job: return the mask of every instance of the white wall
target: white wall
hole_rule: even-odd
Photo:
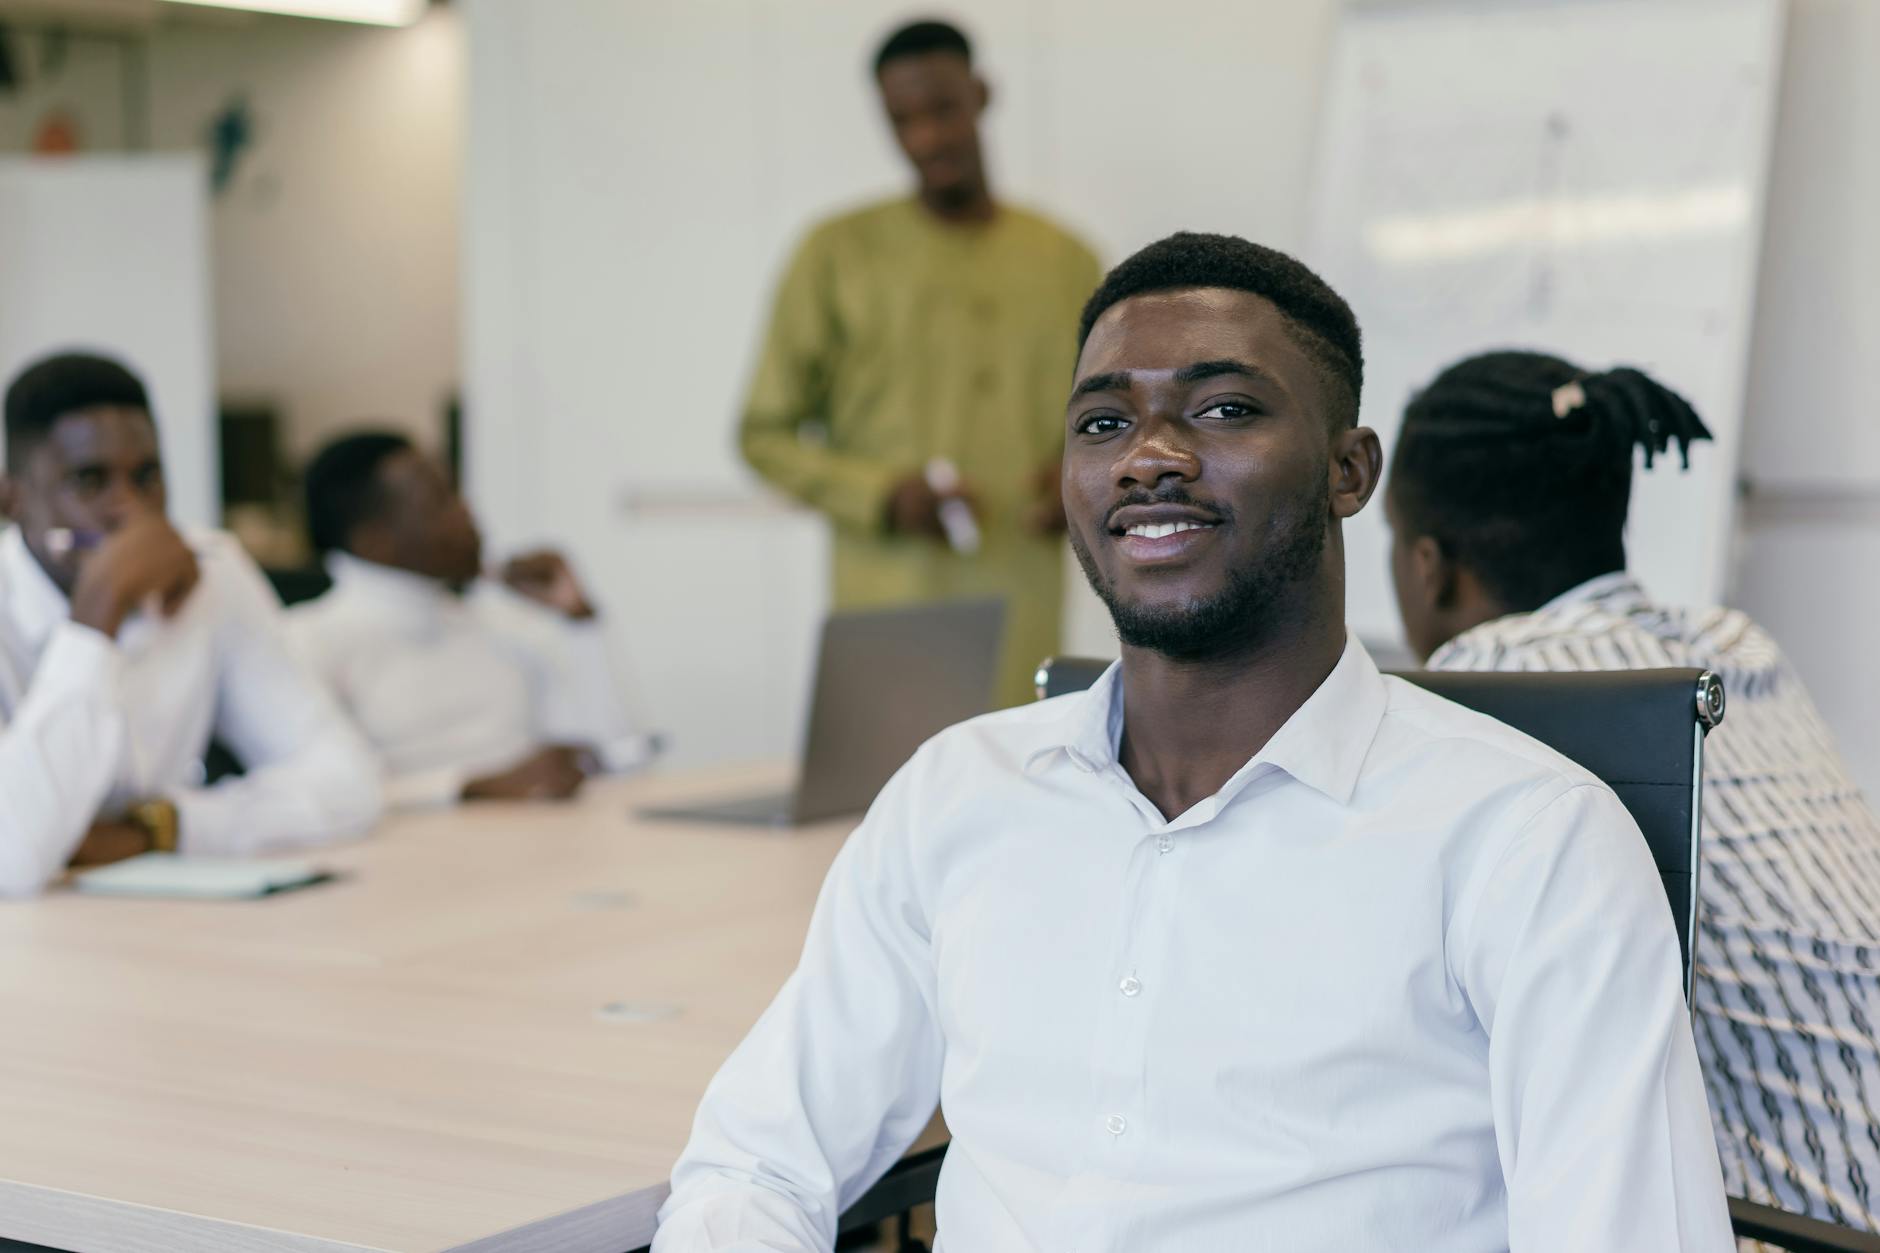
[[[874,41],[909,9],[888,0],[516,3],[465,0],[471,52],[465,255],[465,333],[472,487],[498,539],[566,538],[618,614],[650,717],[677,732],[685,760],[781,753],[799,720],[812,625],[822,606],[822,526],[805,514],[754,504],[730,440],[768,289],[792,242],[816,215],[904,184],[863,66]],[[1165,0],[1149,9],[1129,0],[977,0],[948,6],[974,33],[996,95],[987,135],[999,190],[1041,206],[1088,234],[1107,260],[1179,226],[1231,230],[1289,249],[1302,245],[1320,97],[1338,7],[1334,0]],[[1822,439],[1833,428],[1848,455],[1823,458],[1860,482],[1880,482],[1873,422],[1853,388],[1880,311],[1874,245],[1862,226],[1880,194],[1880,100],[1869,68],[1880,61],[1880,7],[1863,0],[1796,0],[1778,126],[1747,427],[1752,475],[1778,445]],[[1880,663],[1861,653],[1875,593],[1831,586],[1831,559],[1872,560],[1872,531],[1840,531],[1840,549],[1817,548],[1806,563],[1752,513],[1743,538],[1742,599],[1796,652],[1870,789],[1880,788],[1880,744],[1869,724]],[[1079,595],[1067,643],[1090,652],[1110,646],[1100,610]],[[1779,586],[1775,574],[1808,570],[1801,589]]]
[[[142,377],[157,415],[171,512],[182,521],[199,526],[216,521],[216,443],[210,303],[206,279],[206,212],[201,161],[176,155],[69,159],[0,158],[0,345],[0,380],[10,380],[27,364],[49,352],[95,350],[121,359]]]
[[[1871,798],[1880,799],[1880,656],[1875,655],[1873,623],[1880,622],[1880,422],[1872,368],[1880,352],[1880,240],[1873,227],[1880,206],[1880,5],[1871,0],[1794,0],[1773,158],[1756,329],[1753,339],[1743,469],[1752,490],[1744,508],[1737,602],[1773,632],[1790,655],[1839,738],[1856,778]]]
[[[443,408],[458,385],[458,239],[464,55],[461,24],[451,9],[437,8],[411,29],[388,29],[288,18],[176,18],[150,31],[139,55],[149,82],[144,95],[127,89],[121,43],[77,32],[66,43],[61,68],[50,70],[39,34],[15,36],[27,82],[20,92],[0,96],[0,152],[24,150],[41,116],[56,108],[75,116],[84,152],[111,152],[130,142],[126,109],[147,105],[142,125],[154,150],[205,152],[208,127],[230,100],[245,97],[255,130],[230,186],[211,202],[210,243],[218,391],[221,397],[279,405],[292,452],[302,455],[333,430],[364,419],[384,420],[434,441]]]
[[[158,148],[198,146],[208,122],[234,95],[248,97],[256,138],[228,189],[213,202],[212,247],[219,381],[223,395],[280,402],[296,452],[360,418],[380,418],[431,437],[458,378],[457,277],[463,58],[460,23],[448,9],[439,9],[411,29],[391,30],[294,19],[268,19],[233,27],[169,26],[158,32],[151,51],[151,139]]]

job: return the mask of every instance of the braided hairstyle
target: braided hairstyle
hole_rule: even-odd
[[[1436,539],[1450,559],[1467,568],[1512,612],[1531,611],[1590,578],[1625,568],[1624,536],[1636,449],[1642,449],[1646,468],[1675,441],[1686,470],[1691,442],[1713,436],[1683,397],[1630,366],[1594,373],[1556,357],[1534,352],[1496,351],[1468,358],[1446,369],[1409,402],[1393,455],[1389,490],[1400,528]]]

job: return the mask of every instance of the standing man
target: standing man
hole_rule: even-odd
[[[279,605],[257,569],[228,535],[181,532],[169,522],[157,431],[142,383],[119,363],[92,355],[66,354],[43,359],[13,380],[5,400],[6,474],[0,476],[0,514],[16,523],[0,535],[0,896],[31,895],[72,865],[98,864],[153,850],[228,856],[363,834],[380,812],[379,779],[369,751],[315,679],[291,659],[283,635]],[[200,764],[212,736],[230,748],[247,773],[205,788]]]
[[[774,486],[829,515],[834,525],[833,596],[837,609],[998,595],[1007,605],[998,698],[1005,704],[1027,700],[1034,666],[1057,648],[1062,595],[1061,390],[1074,361],[1077,309],[1100,275],[1094,256],[1082,243],[1046,219],[992,198],[977,127],[990,98],[962,32],[942,22],[918,22],[894,32],[875,56],[875,77],[887,118],[917,178],[917,192],[825,221],[802,243],[783,278],[743,415],[740,445],[749,463]],[[960,504],[972,512],[970,531],[959,526]]]

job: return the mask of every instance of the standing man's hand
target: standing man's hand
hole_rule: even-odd
[[[894,485],[888,498],[886,516],[888,530],[894,534],[944,540],[944,532],[939,516],[941,497],[929,486],[924,475],[917,472],[904,477]]]
[[[1034,532],[1043,535],[1057,535],[1067,532],[1068,525],[1062,497],[1062,463],[1061,458],[1041,467],[1033,480],[1034,502],[1027,515],[1028,524]]]
[[[970,486],[962,482],[951,491],[936,492],[924,472],[914,472],[899,480],[890,491],[886,511],[886,523],[890,533],[929,539],[943,544],[949,541],[940,513],[941,506],[952,499],[963,499],[972,507],[975,500]]]
[[[506,563],[500,573],[501,581],[514,592],[556,611],[571,619],[583,620],[595,617],[595,611],[566,559],[558,551],[542,550],[517,556]]]
[[[115,638],[125,619],[149,598],[156,597],[161,614],[169,617],[179,609],[198,582],[200,573],[194,553],[163,514],[147,511],[114,532],[83,562],[71,598],[71,619]]]
[[[538,750],[503,772],[469,781],[462,790],[463,800],[565,800],[574,796],[590,773],[596,773],[598,765],[592,751],[574,746],[554,745]]]

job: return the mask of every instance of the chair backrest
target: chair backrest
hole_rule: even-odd
[[[1643,831],[1663,883],[1680,940],[1687,1000],[1691,990],[1691,958],[1695,934],[1703,744],[1708,729],[1721,721],[1725,701],[1721,682],[1712,673],[1692,668],[1562,673],[1412,671],[1397,675],[1438,695],[1502,721],[1573,760],[1610,785]],[[1064,657],[1047,660],[1037,671],[1040,698],[1086,689],[1110,663],[1086,658]]]

